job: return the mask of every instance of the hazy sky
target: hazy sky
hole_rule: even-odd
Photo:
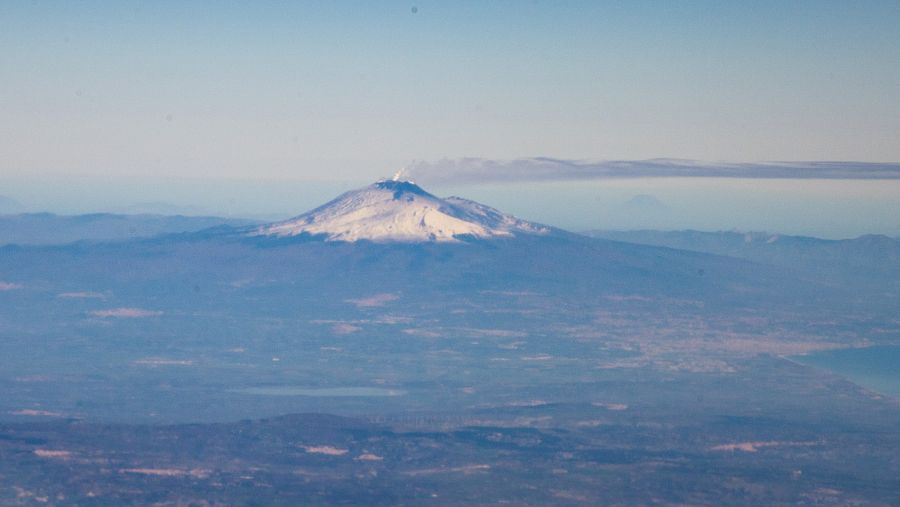
[[[614,2],[433,2],[416,0],[403,2],[49,2],[0,2],[0,176],[31,178],[56,175],[235,177],[367,181],[410,161],[471,156],[498,158],[538,156],[585,159],[634,159],[674,157],[708,160],[825,160],[900,161],[900,1]]]

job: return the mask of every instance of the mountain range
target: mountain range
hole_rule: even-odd
[[[317,208],[287,220],[265,224],[202,218],[101,215],[70,217],[31,215],[7,218],[7,222],[52,223],[46,233],[0,250],[0,280],[31,286],[38,284],[65,285],[90,284],[103,291],[127,281],[164,285],[167,278],[190,276],[211,287],[237,280],[273,280],[269,285],[289,285],[300,280],[322,294],[345,290],[349,298],[361,287],[378,286],[383,291],[434,291],[442,288],[524,290],[596,297],[613,294],[700,298],[711,304],[789,304],[808,306],[841,299],[842,288],[830,278],[815,280],[792,273],[789,266],[759,262],[760,258],[739,259],[720,251],[704,252],[580,235],[520,219],[479,203],[456,197],[438,198],[412,182],[394,178],[346,193]],[[86,238],[77,244],[48,245]],[[59,231],[57,241],[50,240],[54,229]],[[28,242],[47,245],[27,247]]]
[[[730,231],[708,232],[688,230],[682,231],[663,231],[643,230],[639,231],[590,231],[585,234],[591,237],[721,255],[749,260],[761,264],[781,267],[805,278],[839,280],[843,283],[865,291],[879,288],[895,292],[900,285],[900,239],[881,235],[866,235],[855,238],[836,240],[760,232],[742,232]]]
[[[12,244],[23,245],[45,245],[62,244],[80,241],[102,241],[123,240],[187,232],[194,232],[222,225],[239,226],[254,224],[252,220],[199,216],[95,213],[80,215],[58,215],[50,213],[24,213],[18,214],[0,215],[0,245]]]

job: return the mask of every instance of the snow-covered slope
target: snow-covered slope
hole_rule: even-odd
[[[459,241],[460,235],[482,238],[513,235],[517,233],[546,234],[549,228],[521,220],[475,202],[455,197],[441,199],[425,191],[412,181],[382,180],[364,188],[348,192],[318,208],[286,221],[261,226],[251,231],[252,235],[287,237],[304,234],[324,236],[328,241],[348,241],[367,240],[381,242],[420,242],[424,241],[447,242]]]

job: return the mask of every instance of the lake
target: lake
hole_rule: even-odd
[[[270,396],[301,396],[324,397],[368,397],[401,396],[407,393],[397,389],[389,389],[369,387],[347,387],[325,388],[308,388],[296,386],[272,386],[270,387],[259,387],[239,389],[233,391],[237,393]]]

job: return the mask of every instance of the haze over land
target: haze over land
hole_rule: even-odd
[[[716,234],[686,248],[720,250],[756,261],[592,238],[525,222],[470,201],[438,198],[411,182],[382,180],[287,221],[265,225],[222,223],[204,230],[202,220],[95,215],[87,223],[133,223],[139,230],[112,241],[0,247],[0,326],[4,396],[0,402],[0,450],[17,458],[5,461],[2,502],[24,504],[43,497],[108,504],[215,499],[230,502],[394,503],[516,501],[640,504],[657,497],[694,504],[790,504],[806,499],[886,505],[895,501],[897,401],[778,356],[850,346],[897,345],[897,270],[888,256],[878,274],[853,259],[878,258],[897,248],[895,241],[852,242],[846,258],[817,271],[803,262],[828,253],[837,243],[797,238],[766,240],[761,251]],[[45,244],[56,229],[64,242],[74,233],[97,234],[74,217],[41,216]],[[775,477],[759,477],[757,467],[765,466]],[[170,442],[192,442],[188,452]],[[523,483],[537,487],[523,496]],[[172,226],[188,231],[165,235]]]
[[[613,2],[592,0],[457,2],[168,2],[88,0],[0,3],[0,506],[277,505],[898,506],[900,499],[900,194],[900,5],[896,0]]]

